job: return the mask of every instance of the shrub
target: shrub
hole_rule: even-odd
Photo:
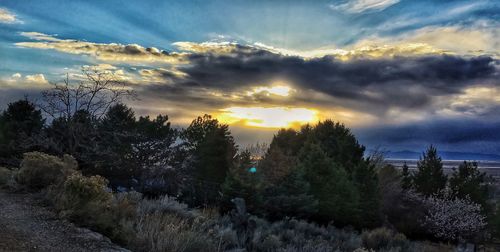
[[[409,242],[403,234],[396,233],[386,228],[379,228],[372,230],[363,232],[361,236],[362,238],[362,243],[364,248],[376,250],[376,251],[383,250],[390,250],[407,251],[409,246]]]
[[[107,187],[108,182],[105,178],[98,176],[87,177],[77,173],[72,173],[57,191],[52,198],[56,208],[60,211],[61,215],[77,223],[102,233],[108,236],[117,242],[124,243],[129,238],[126,234],[131,232],[124,227],[130,226],[128,220],[133,217],[135,206],[130,206],[127,198],[123,195],[114,197]]]
[[[64,155],[63,159],[40,152],[31,152],[23,154],[25,155],[21,163],[21,166],[16,178],[19,183],[27,186],[28,188],[37,190],[45,188],[51,185],[62,183],[66,177],[77,169],[77,163],[75,159],[68,155]]]
[[[0,187],[4,186],[8,184],[12,176],[12,171],[4,167],[0,167]]]
[[[216,245],[204,231],[201,218],[197,218],[190,220],[174,214],[155,212],[156,213],[140,216],[136,228],[136,233],[137,237],[135,249],[139,251],[187,251],[216,251]]]

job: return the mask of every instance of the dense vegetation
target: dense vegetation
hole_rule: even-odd
[[[363,248],[385,251],[420,251],[430,244],[409,242],[406,237],[449,242],[484,242],[498,237],[500,230],[499,209],[489,197],[488,178],[478,170],[477,164],[465,162],[448,178],[443,172],[442,162],[435,147],[431,146],[422,156],[416,171],[412,172],[405,165],[401,171],[385,163],[379,152],[366,157],[365,149],[346,126],[328,119],[315,125],[305,125],[300,130],[282,129],[275,136],[263,156],[256,156],[252,149],[241,150],[236,145],[227,126],[208,115],[196,118],[185,130],[173,129],[165,114],[154,117],[136,117],[134,111],[118,99],[130,93],[119,93],[110,86],[100,89],[91,89],[92,85],[73,87],[67,83],[44,94],[44,103],[36,105],[25,99],[10,104],[0,115],[0,167],[0,181],[2,185],[43,191],[47,199],[64,217],[102,232],[133,249],[145,251],[215,251],[242,248],[252,251],[352,251]],[[98,87],[107,83],[92,83]]]

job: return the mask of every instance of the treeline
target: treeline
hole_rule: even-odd
[[[431,146],[423,155],[415,172],[410,172],[407,166],[401,171],[383,161],[383,157],[375,155],[365,158],[365,150],[349,129],[342,124],[327,120],[314,125],[305,125],[300,130],[282,129],[275,136],[262,157],[254,157],[250,151],[238,150],[228,126],[207,115],[197,118],[185,129],[180,130],[172,128],[166,114],[155,117],[136,117],[133,110],[119,101],[132,95],[104,74],[97,72],[87,72],[88,80],[77,85],[66,82],[44,93],[42,102],[36,105],[25,99],[10,104],[0,115],[0,166],[18,167],[25,152],[38,151],[61,157],[67,153],[74,157],[82,174],[87,176],[100,175],[108,180],[114,191],[134,190],[150,197],[170,194],[193,207],[216,207],[222,212],[230,211],[234,198],[243,198],[250,213],[272,220],[279,220],[290,217],[308,220],[321,224],[333,224],[340,227],[351,226],[358,230],[386,226],[412,237],[437,239],[450,241],[485,240],[498,235],[500,223],[498,208],[489,197],[487,177],[479,171],[476,164],[464,162],[449,179],[443,174],[442,163],[436,149]]]

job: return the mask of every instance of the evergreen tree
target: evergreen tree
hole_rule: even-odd
[[[17,166],[24,152],[31,150],[35,143],[34,139],[41,131],[44,125],[45,120],[42,118],[41,111],[37,109],[34,104],[27,100],[23,99],[9,104],[6,110],[0,114],[0,166],[3,162],[7,165]]]
[[[214,204],[219,198],[221,186],[224,182],[227,174],[232,167],[237,149],[227,125],[221,124],[215,119],[208,115],[205,115],[194,120],[186,130],[182,132],[182,137],[185,142],[185,146],[191,160],[187,172],[188,178],[191,182],[187,193],[193,196],[185,195],[187,199],[192,200],[191,205]]]
[[[438,193],[445,188],[447,180],[446,176],[443,172],[443,166],[441,158],[437,153],[437,149],[431,145],[423,155],[420,159],[417,164],[417,170],[413,177],[413,183],[416,191],[426,196],[429,196]]]
[[[223,197],[222,204],[222,210],[226,211],[232,208],[233,204],[231,200],[235,198],[243,198],[249,211],[254,212],[259,209],[262,203],[262,183],[260,174],[260,170],[254,171],[251,170],[254,163],[251,158],[250,152],[244,151],[238,155],[236,164],[230,170],[222,186],[222,193]]]
[[[296,167],[296,157],[294,156],[286,155],[280,146],[274,143],[268,150],[264,157],[259,163],[258,167],[261,172],[263,176],[263,180],[267,183],[271,185],[276,185],[280,183],[290,172],[292,170]]]
[[[136,121],[134,111],[130,108],[123,104],[117,104],[110,107],[99,124],[99,140],[98,149],[95,154],[94,161],[89,161],[94,166],[83,166],[84,173],[97,174],[106,177],[110,181],[110,185],[115,186],[131,186],[131,179],[137,179],[140,175],[140,171],[133,159],[133,145],[135,133],[135,125]]]
[[[486,183],[486,174],[479,171],[478,166],[476,162],[468,162],[464,161],[454,172],[449,180],[449,186],[451,190],[452,196],[464,199],[468,197],[474,202],[481,205],[483,209],[483,211],[488,210],[487,199],[488,201],[488,186]]]
[[[409,168],[406,162],[405,161],[402,167],[402,171],[401,186],[404,190],[408,190],[408,189],[412,188],[412,175],[409,170]]]
[[[295,168],[285,176],[283,180],[278,185],[269,187],[266,191],[265,198],[264,207],[267,217],[271,219],[281,219],[285,217],[289,217],[308,218],[315,214],[317,210],[318,202],[310,192],[310,184],[305,179],[303,169]]]
[[[305,174],[305,178],[309,183],[311,187],[311,193],[318,201],[318,210],[314,217],[321,221],[333,221],[341,225],[357,223],[358,213],[359,194],[354,183],[349,180],[349,175],[341,165],[339,165],[330,158],[327,155],[318,144],[308,141],[302,149],[299,155],[299,163],[298,167],[303,170]]]
[[[358,164],[355,169],[353,178],[360,196],[358,209],[360,214],[359,221],[359,227],[369,228],[373,228],[379,225],[381,221],[380,200],[380,193],[378,185],[378,177],[375,171],[374,166],[369,164],[369,160]]]
[[[342,124],[333,122],[332,120],[326,120],[319,123],[310,130],[313,138],[320,144],[321,148],[325,151],[326,155],[339,164],[341,164],[350,174],[358,164],[363,161],[363,158],[365,147],[359,144],[355,137],[350,130]]]

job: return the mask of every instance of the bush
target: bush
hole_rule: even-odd
[[[4,167],[0,167],[0,187],[2,187],[8,184],[11,179],[12,175],[12,171]]]
[[[122,243],[126,241],[128,237],[123,234],[128,232],[122,227],[127,226],[126,222],[132,211],[125,197],[114,198],[112,193],[107,188],[108,181],[104,178],[99,176],[86,177],[78,173],[72,173],[67,179],[57,190],[51,198],[61,215],[77,223],[102,233],[117,241]]]
[[[17,175],[16,180],[21,184],[25,185],[31,189],[37,190],[45,188],[51,185],[55,185],[64,182],[66,177],[77,169],[77,163],[75,159],[69,155],[65,155],[63,159],[40,152],[30,152],[24,154],[20,169]]]
[[[372,249],[377,251],[382,250],[390,250],[407,251],[409,246],[409,242],[403,234],[397,233],[386,228],[379,228],[372,230],[363,232],[361,236],[362,240],[363,247],[368,249]]]
[[[174,214],[167,213],[155,212],[156,213],[140,216],[136,225],[136,233],[137,237],[135,250],[142,251],[151,251],[155,252],[166,251],[217,251],[216,243],[212,240],[208,236],[203,227],[203,220],[200,218],[190,219],[186,219]]]

